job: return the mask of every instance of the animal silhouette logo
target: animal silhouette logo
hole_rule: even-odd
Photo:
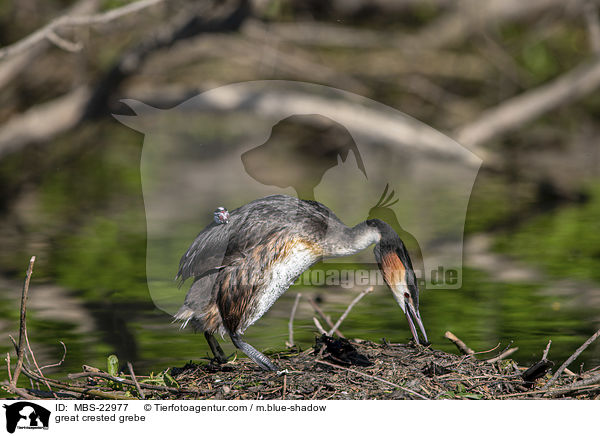
[[[293,115],[282,120],[273,126],[269,139],[264,143],[242,154],[241,158],[246,172],[255,180],[263,184],[283,188],[293,187],[296,191],[298,198],[308,200],[315,200],[314,190],[328,170],[338,166],[338,158],[344,163],[352,151],[360,171],[367,177],[366,170],[357,145],[346,128],[328,117],[315,114],[310,115]]]
[[[24,401],[20,401],[9,405],[4,405],[6,418],[6,428],[9,433],[14,433],[17,428],[22,429],[48,429],[50,416],[51,412],[43,407],[34,403]]]
[[[428,289],[460,289],[461,281],[464,222],[471,191],[482,160],[447,136],[395,109],[368,98],[331,87],[297,81],[259,80],[229,84],[202,92],[169,109],[161,110],[135,100],[122,100],[129,109],[128,115],[113,115],[123,124],[144,134],[144,144],[140,160],[141,181],[147,225],[146,271],[149,293],[157,307],[172,315],[178,312],[184,296],[173,289],[173,273],[177,261],[203,223],[211,222],[225,232],[233,226],[223,209],[214,214],[218,205],[232,213],[240,206],[271,195],[285,195],[323,203],[348,225],[356,224],[369,216],[389,223],[406,243],[407,248]],[[227,243],[210,253],[215,258],[226,255]],[[344,258],[348,264],[366,259],[360,254],[355,258]],[[387,182],[389,190],[376,205]],[[396,197],[388,197],[393,188]]]

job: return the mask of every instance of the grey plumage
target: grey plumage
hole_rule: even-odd
[[[174,318],[184,322],[184,327],[189,321],[198,330],[204,331],[215,354],[215,339],[209,339],[213,333],[229,334],[235,344],[265,369],[275,368],[266,357],[241,340],[241,335],[247,327],[260,318],[283,292],[287,290],[300,274],[323,257],[344,256],[353,254],[376,242],[380,252],[382,245],[387,250],[400,250],[399,257],[405,260],[408,256],[401,241],[389,226],[380,220],[369,220],[351,228],[343,224],[330,209],[320,203],[282,195],[276,195],[256,200],[229,212],[229,222],[220,226],[214,221],[201,231],[181,259],[176,279],[181,284],[188,279],[194,279],[183,305]],[[389,239],[387,245],[379,244],[383,234]],[[409,290],[414,294],[414,300],[418,301],[418,288]],[[375,252],[379,258],[386,253]]]

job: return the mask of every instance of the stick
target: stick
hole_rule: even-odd
[[[459,338],[449,331],[446,331],[444,335],[444,336],[456,345],[460,352],[466,355],[472,355],[476,353],[471,349],[462,341]]]
[[[597,383],[600,382],[600,374],[587,380],[583,380],[572,384],[571,385],[554,389],[544,389],[512,394],[502,395],[496,398],[500,399],[512,397],[525,396],[535,395],[540,394],[548,394],[552,397],[582,390],[587,389],[595,389],[600,387]]]
[[[139,394],[140,398],[140,399],[144,400],[145,396],[138,382],[134,372],[132,364],[129,362],[127,362],[127,365],[132,378],[134,384]]]
[[[5,386],[8,391],[21,397],[25,399],[35,400],[42,399],[39,397],[35,396],[31,394],[25,389],[16,387],[9,384],[5,382],[2,382],[2,385]]]
[[[29,286],[34,264],[36,257],[32,255],[26,274],[26,276],[22,292],[20,320],[19,341],[17,353],[17,362],[12,382],[12,386],[15,387],[18,381],[18,378],[22,369],[25,350],[26,309],[26,305]]]
[[[586,348],[600,336],[600,330],[599,330],[594,334],[577,349],[559,368],[550,380],[544,385],[543,389],[548,389],[558,378],[565,368],[575,360]]]
[[[98,24],[103,24],[126,15],[136,12],[162,2],[165,0],[141,0],[106,12],[92,15],[72,16],[67,15],[55,19],[45,26],[26,37],[10,45],[0,49],[0,60],[23,52],[28,49],[45,40],[50,40],[55,43],[50,35],[60,28],[87,26]]]
[[[330,317],[323,312],[322,310],[315,301],[311,298],[307,299],[311,305],[316,312],[322,317],[329,326],[329,327],[333,327],[333,324]],[[340,338],[344,338],[345,336],[338,330],[334,331]],[[322,333],[327,334],[327,333],[324,329]]]
[[[347,316],[354,305],[358,303],[364,296],[373,291],[373,287],[371,286],[361,292],[348,306],[345,311],[335,324],[331,328],[327,334],[331,337],[335,331],[339,332],[338,328]]]
[[[289,321],[288,325],[289,337],[288,341],[286,344],[287,347],[290,348],[294,346],[293,327],[293,322],[296,312],[299,301],[302,295],[301,293],[297,293],[291,312]]]
[[[6,360],[7,366],[7,371],[9,379],[9,384],[12,385],[11,365],[10,360],[10,354],[11,353],[7,352],[5,362]]]
[[[427,400],[428,398],[416,392],[384,379],[379,377],[355,370],[321,360],[316,359],[315,362],[327,365],[335,368],[344,370],[361,375],[362,376],[376,380],[395,387],[417,396],[423,399]]]
[[[62,344],[64,350],[63,355],[59,362],[58,362],[54,364],[50,364],[42,366],[40,369],[44,369],[52,367],[61,366],[64,361],[66,357],[67,351],[66,345],[62,341],[58,341]]]
[[[493,358],[487,360],[484,362],[490,363],[494,363],[503,359],[504,359],[509,356],[516,352],[519,348],[518,347],[514,347],[504,351],[497,356]]]
[[[313,321],[319,332],[319,333],[324,334],[326,335],[327,333],[322,326],[316,317],[313,317]]]
[[[552,342],[550,339],[543,353],[542,360],[547,360],[547,358]]]
[[[23,373],[32,380],[41,381],[44,379],[49,384],[59,389],[102,398],[108,399],[127,400],[132,398],[119,393],[107,392],[85,386],[80,387],[71,385],[46,378],[29,371],[26,367],[23,367]]]
[[[475,352],[474,351],[474,355],[482,354],[486,354],[491,352],[497,349],[501,344],[501,342],[499,342],[496,346],[491,349],[483,351]]]
[[[517,129],[525,124],[558,107],[589,95],[600,86],[600,57],[596,56],[591,61],[583,63],[549,82],[511,98],[505,100],[496,106],[485,111],[476,119],[456,130],[454,138],[460,143],[468,147],[479,146],[489,142],[497,137]]]
[[[30,346],[29,342],[26,327],[25,329],[25,341],[33,362],[38,372],[43,379],[45,377],[44,376],[37,362],[34,354]],[[48,389],[57,400],[58,398],[48,383],[44,380],[44,382],[46,385]]]
[[[286,389],[287,385],[287,376],[288,375],[284,374],[283,386],[282,395],[282,400],[285,400]]]

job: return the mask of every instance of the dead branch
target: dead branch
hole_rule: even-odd
[[[144,400],[145,396],[135,375],[131,362],[127,362],[127,365],[134,384],[139,395],[140,399]]]
[[[579,66],[548,83],[504,101],[495,107],[487,110],[477,119],[457,129],[454,136],[459,143],[471,148],[482,144],[521,127],[527,123],[558,107],[586,96],[600,86],[600,55],[590,61]]]
[[[224,33],[238,30],[241,25],[250,13],[248,0],[236,0],[229,2],[220,2],[217,7],[211,8],[209,14],[205,2],[193,2],[189,8],[184,8],[166,23],[150,34],[137,45],[125,51],[108,71],[95,87],[93,93],[88,102],[84,114],[84,118],[95,118],[109,113],[109,100],[113,92],[118,89],[122,82],[138,71],[144,64],[149,56],[161,49],[171,47],[178,41],[190,38],[200,34],[209,33]]]
[[[44,369],[52,367],[61,366],[64,361],[66,357],[67,351],[66,345],[61,341],[59,341],[63,347],[63,355],[59,362],[58,362],[54,364],[50,364],[42,366],[40,369]]]
[[[513,347],[515,348],[510,348],[501,353],[497,356],[493,358],[486,360],[487,363],[494,363],[504,359],[516,352],[519,348],[517,347]]]
[[[69,27],[75,27],[92,26],[106,23],[137,12],[163,2],[166,0],[141,0],[130,4],[101,13],[89,15],[68,15],[60,17],[52,21],[48,24],[30,35],[12,44],[0,49],[0,60],[25,52],[43,41],[48,40],[56,43],[52,39],[57,36],[57,32],[61,29]]]
[[[47,383],[56,388],[67,391],[106,399],[127,400],[132,398],[120,393],[106,392],[98,389],[84,386],[82,387],[70,385],[66,383],[62,383],[45,377],[41,377],[35,373],[31,372],[25,367],[23,367],[23,372],[29,379],[41,382],[45,380]]]
[[[285,400],[285,397],[287,385],[287,374],[284,374],[283,382],[282,395],[282,400]]]
[[[31,47],[27,50],[8,59],[4,59],[0,64],[0,90],[16,77],[36,59],[40,57],[50,45],[49,41],[44,40]],[[65,15],[75,16],[78,15],[89,14],[95,11],[98,5],[98,0],[83,0],[66,10]]]
[[[566,368],[593,342],[600,336],[600,330],[599,330],[594,334],[579,347],[559,368],[549,381],[544,385],[544,389],[547,389],[555,383],[558,378],[564,370]]]
[[[313,321],[316,327],[319,332],[319,333],[324,334],[326,335],[327,333],[324,329],[319,321],[316,317],[313,317]]]
[[[449,331],[445,331],[444,337],[454,343],[461,353],[470,356],[476,353],[471,349],[461,340],[459,338]]]
[[[465,40],[469,37],[483,28],[489,28],[504,22],[510,22],[521,21],[553,8],[564,10],[564,0],[530,0],[525,2],[518,0],[490,0],[483,2],[479,0],[468,0],[455,3],[456,7],[451,11],[443,15],[429,24],[412,37],[405,40],[407,46],[417,47],[421,50],[445,46],[454,45]],[[578,11],[586,0],[574,0],[571,5],[574,11]]]
[[[488,350],[475,352],[473,353],[474,355],[485,354],[489,353],[497,349],[501,344],[501,342],[500,341],[497,345],[492,348]]]
[[[33,395],[32,394],[28,392],[28,390],[23,388],[19,388],[10,384],[11,383],[2,382],[1,384],[4,386],[7,391],[12,393],[18,395],[23,398],[32,400],[41,399],[40,397]]]
[[[25,353],[26,331],[26,308],[29,286],[35,260],[35,256],[32,256],[29,263],[23,288],[22,293],[21,303],[20,320],[19,339],[17,353],[17,361],[12,382],[12,387],[16,386],[23,366],[23,361]]]
[[[7,371],[9,384],[12,385],[11,363],[10,360],[10,354],[8,351],[6,354],[6,359],[5,359],[7,366]]]
[[[314,299],[310,298],[307,299],[315,311],[316,312],[323,318],[330,328],[333,327],[333,324],[330,317],[322,311],[322,310],[318,305]],[[327,333],[323,328],[323,332],[319,328],[320,324],[319,322],[317,326],[316,322],[315,324],[319,330],[321,334],[327,334]],[[344,338],[343,334],[338,330],[335,330],[335,332],[339,337]],[[315,319],[317,318],[312,318]],[[321,328],[322,330],[322,325]]]
[[[82,87],[56,99],[34,107],[28,110],[23,114],[12,118],[0,127],[0,158],[31,143],[40,142],[48,142],[57,135],[70,129],[76,125],[81,118],[83,110],[90,95],[88,88]]]
[[[542,360],[547,360],[547,357],[552,343],[552,339],[551,341],[550,339],[543,353]]]
[[[29,342],[26,327],[25,330],[25,337],[26,345],[32,360],[35,366],[35,367],[42,378],[44,378],[44,376],[41,369],[38,364]],[[51,386],[44,380],[43,380],[47,387],[54,397],[54,398],[58,398],[54,392],[52,392]]]
[[[357,297],[355,297],[338,320],[330,329],[327,333],[328,336],[332,336],[335,331],[339,331],[338,329],[341,324],[347,316],[353,307],[366,295],[373,291],[373,287],[371,286],[361,292]]]
[[[290,348],[294,346],[293,327],[293,323],[299,301],[302,295],[301,293],[297,293],[290,315],[290,318],[288,324],[288,332],[289,334],[288,341],[286,344],[287,347]]]

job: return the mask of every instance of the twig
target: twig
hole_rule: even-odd
[[[514,347],[504,351],[497,356],[493,358],[487,360],[484,362],[490,363],[494,363],[506,358],[514,353],[519,349],[518,347]]]
[[[333,324],[330,317],[323,312],[322,310],[315,301],[311,298],[307,299],[311,305],[316,312],[322,317],[329,326],[330,328],[333,327]],[[338,330],[334,331],[340,338],[344,338],[344,335]],[[320,333],[324,333],[326,334],[328,333],[324,330]]]
[[[144,400],[145,396],[138,382],[133,369],[131,362],[127,362],[127,365],[134,384],[139,394],[140,398],[140,399]]]
[[[70,129],[81,119],[83,110],[90,96],[90,90],[85,86],[81,86],[68,93],[54,99],[35,106],[18,115],[13,117],[4,123],[0,131],[0,158],[6,155],[16,151],[32,142],[41,142],[48,141],[55,136]]]
[[[283,384],[282,395],[282,400],[285,400],[286,389],[287,385],[287,376],[288,375],[284,374]]]
[[[73,42],[66,39],[60,36],[51,28],[46,34],[46,38],[55,45],[60,48],[66,51],[71,52],[79,52],[84,46],[79,42]]]
[[[300,299],[302,295],[301,293],[297,293],[291,312],[289,321],[288,325],[289,337],[288,341],[286,344],[287,347],[290,348],[294,346],[294,340],[293,323],[297,308]]]
[[[582,64],[567,72],[550,82],[511,98],[484,112],[476,119],[457,130],[454,137],[459,143],[471,148],[478,146],[506,133],[514,130],[550,111],[559,106],[589,95],[600,85],[600,56],[596,56],[593,60]]]
[[[32,400],[41,399],[41,398],[33,395],[28,392],[27,389],[17,387],[5,382],[2,382],[2,385],[5,386],[8,391],[14,394],[18,395],[23,398]]]
[[[61,366],[64,361],[66,357],[67,351],[66,345],[61,341],[59,341],[63,347],[63,351],[64,349],[63,355],[59,362],[58,362],[54,364],[50,364],[42,366],[40,369],[44,369],[52,367]]]
[[[26,277],[22,291],[20,319],[19,340],[17,352],[17,362],[12,382],[13,382],[12,386],[16,386],[23,364],[23,360],[25,352],[26,307],[27,298],[31,276],[36,257],[32,256],[26,273]]]
[[[501,344],[501,342],[499,342],[496,346],[491,349],[483,351],[476,352],[472,353],[475,355],[482,354],[486,354],[491,352],[497,349]]]
[[[444,335],[447,339],[454,343],[461,353],[470,356],[476,353],[471,349],[462,341],[459,338],[449,331],[446,331]]]
[[[587,380],[583,380],[564,387],[560,387],[555,389],[549,389],[543,388],[543,389],[519,393],[503,395],[496,398],[498,399],[522,396],[527,396],[543,394],[548,394],[553,397],[583,390],[588,389],[596,389],[600,388],[600,384],[596,384],[600,381],[600,374]]]
[[[335,331],[339,332],[338,328],[347,316],[354,305],[358,303],[364,296],[373,291],[373,287],[371,286],[361,292],[348,306],[345,311],[331,328],[327,334],[331,337]]]
[[[33,362],[38,372],[43,379],[45,377],[44,376],[38,364],[29,342],[26,327],[25,329],[25,341]],[[48,389],[57,400],[58,398],[56,395],[52,390],[51,386],[44,380],[43,381],[46,385]]]
[[[136,12],[162,2],[166,0],[141,0],[106,12],[91,15],[69,16],[69,15],[57,18],[28,36],[12,44],[0,49],[0,60],[24,52],[39,43],[45,40],[49,40],[55,43],[49,35],[54,34],[58,29],[68,27],[76,27],[87,26],[106,23],[129,14]]]
[[[11,366],[10,359],[10,354],[11,353],[7,352],[5,362],[6,360],[7,366],[7,371],[9,380],[9,384],[13,385],[12,384]]]
[[[324,334],[326,335],[327,333],[322,326],[316,317],[313,317],[313,321],[319,332],[319,333]]]
[[[543,353],[542,360],[547,360],[547,358],[552,342],[550,339]]]
[[[548,389],[551,385],[555,383],[555,382],[567,366],[571,364],[586,348],[600,336],[600,330],[599,330],[594,334],[587,340],[565,361],[548,382],[544,385],[543,389]]]
[[[310,399],[313,400],[315,399],[318,394],[321,390],[323,386],[324,385],[320,385],[313,394]]]
[[[428,399],[428,398],[416,392],[384,379],[379,377],[355,370],[321,360],[316,359],[315,362],[327,365],[335,368],[345,370],[369,378],[376,380],[395,387],[417,396],[423,399]]]
[[[41,377],[33,372],[29,371],[27,367],[23,366],[23,372],[30,380],[34,380],[39,382],[45,379],[47,383],[59,389],[79,393],[81,394],[95,396],[100,398],[124,400],[127,399],[132,399],[128,397],[119,393],[115,393],[107,392],[85,386],[80,387],[78,386],[74,386],[44,377]]]

